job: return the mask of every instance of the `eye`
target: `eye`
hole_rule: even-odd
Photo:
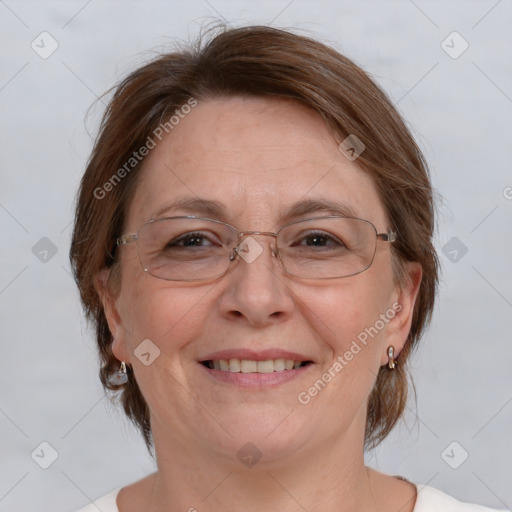
[[[217,246],[222,245],[222,243],[219,238],[210,234],[209,236],[202,232],[197,231],[184,234],[171,240],[166,244],[165,249],[180,248],[197,247],[201,247],[217,245]]]
[[[325,247],[338,248],[346,246],[341,240],[334,236],[330,234],[323,231],[313,231],[305,235],[301,235],[299,239],[299,244],[292,244],[295,246],[297,245],[311,247]]]

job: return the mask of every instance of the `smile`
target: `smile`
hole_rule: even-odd
[[[294,370],[301,367],[311,364],[311,361],[295,361],[291,359],[286,359],[282,358],[265,360],[255,360],[231,358],[233,359],[204,360],[200,363],[212,370],[219,370],[224,372],[239,373],[261,373],[261,374]]]

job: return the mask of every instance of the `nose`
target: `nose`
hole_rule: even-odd
[[[220,301],[221,313],[226,318],[242,320],[251,325],[261,327],[282,321],[290,316],[294,308],[293,297],[277,257],[274,239],[261,237],[267,233],[255,232],[257,233],[245,233],[242,240],[231,257],[237,259],[230,270],[224,277],[226,284]]]

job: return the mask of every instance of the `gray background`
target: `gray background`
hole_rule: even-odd
[[[367,460],[378,469],[437,487],[463,500],[509,510],[512,506],[512,490],[510,469],[512,404],[511,368],[512,296],[512,226],[511,120],[512,108],[512,1],[400,1],[390,2],[296,1],[238,2],[221,0],[177,2],[47,1],[32,2],[0,0],[0,84],[1,152],[0,221],[1,225],[0,306],[1,338],[0,376],[1,394],[0,511],[73,512],[98,497],[154,471],[154,465],[136,431],[105,398],[97,374],[97,361],[93,337],[83,318],[67,257],[74,198],[103,106],[99,101],[84,122],[88,108],[102,92],[175,38],[189,40],[207,20],[225,18],[234,25],[258,23],[301,29],[342,51],[369,71],[390,95],[411,126],[431,166],[433,184],[442,196],[436,241],[443,267],[440,294],[432,325],[412,363],[418,397],[417,406],[411,401],[405,422]],[[30,46],[46,30],[60,45],[52,55],[43,60]],[[469,43],[469,48],[456,59],[444,51],[458,52],[463,42],[452,36],[442,48],[442,41],[455,30]],[[31,452],[39,463],[51,461],[49,448],[37,448],[45,440],[58,452],[58,459],[45,471],[31,457]],[[47,251],[49,238],[58,252]]]

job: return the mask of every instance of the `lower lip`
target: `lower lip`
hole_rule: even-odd
[[[301,376],[313,366],[312,362],[311,364],[291,370],[284,370],[276,372],[266,373],[249,373],[233,372],[211,369],[200,363],[198,364],[207,372],[209,376],[219,381],[240,386],[246,388],[259,389],[273,387],[290,381]]]

